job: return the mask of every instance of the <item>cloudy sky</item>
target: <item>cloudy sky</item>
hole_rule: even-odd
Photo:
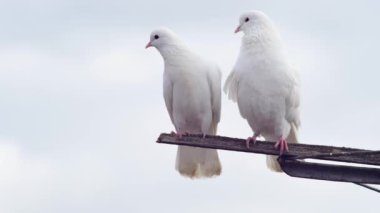
[[[196,51],[219,64],[226,78],[238,54],[241,36],[233,33],[241,13],[253,9],[259,9],[267,13],[278,26],[293,62],[298,65],[302,76],[302,128],[299,133],[303,143],[308,143],[374,149],[379,149],[378,132],[380,113],[380,74],[378,62],[380,29],[379,4],[375,1],[295,1],[213,1],[150,1],[124,0],[94,1],[0,0],[0,213],[89,212],[221,212],[271,212],[281,210],[285,212],[377,212],[378,194],[352,184],[315,181],[291,178],[283,174],[272,173],[265,167],[265,156],[259,155],[219,151],[224,171],[221,177],[205,180],[189,180],[178,175],[174,169],[176,147],[154,143],[159,134],[173,130],[162,96],[163,61],[155,49],[143,49],[149,38],[150,31],[159,26],[167,26],[176,32]],[[236,105],[223,96],[222,117],[219,129],[221,135],[245,138],[251,134],[250,128],[240,116]]]

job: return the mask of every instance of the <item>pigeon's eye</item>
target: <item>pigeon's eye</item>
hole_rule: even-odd
[[[159,39],[159,36],[158,35],[154,35],[154,39]]]
[[[245,20],[245,22],[248,22],[249,20],[248,16]]]

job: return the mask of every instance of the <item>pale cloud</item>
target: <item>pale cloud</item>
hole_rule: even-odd
[[[160,69],[152,70],[151,63],[146,63],[145,59],[147,52],[131,52],[126,49],[112,49],[102,53],[93,60],[89,66],[89,78],[99,81],[109,81],[115,83],[122,83],[131,86],[137,86],[143,84],[146,80],[150,78],[150,72],[157,72],[161,71]]]
[[[1,140],[0,145],[0,192],[0,203],[2,212],[24,212],[30,207],[33,213],[36,208],[41,208],[41,204],[38,204],[47,196],[46,189],[46,184],[54,177],[51,171],[51,166],[43,157],[31,156],[26,155],[18,145],[13,142]],[[20,202],[24,204],[20,206]]]
[[[24,152],[23,154],[20,148],[13,142],[1,140],[0,147],[0,169],[1,173],[0,178],[0,185],[4,188],[10,187],[12,185],[18,185],[18,183],[28,182],[32,183],[33,182],[43,181],[49,177],[49,164],[41,159],[30,157],[26,157]]]
[[[157,78],[162,72],[160,59],[156,57],[145,59],[150,52],[145,51],[143,43],[137,47],[133,40],[129,41],[125,38],[128,42],[121,43],[117,41],[107,40],[106,43],[100,46],[90,47],[92,52],[78,53],[78,50],[72,54],[68,53],[63,55],[55,52],[51,52],[45,48],[33,46],[10,46],[3,48],[0,52],[0,57],[4,60],[0,65],[0,69],[2,70],[1,87],[10,88],[47,88],[51,89],[73,87],[80,89],[80,84],[122,84],[130,86],[136,86],[146,83],[147,79]],[[157,64],[156,68],[152,69],[152,64]],[[89,44],[82,44],[82,48]],[[82,58],[82,61],[78,61],[78,57]],[[135,51],[136,47],[141,50]]]
[[[166,25],[172,28],[196,51],[219,64],[225,79],[232,68],[238,54],[241,35],[232,34],[240,12],[255,7],[266,11],[278,23],[291,59],[299,66],[302,79],[302,126],[300,133],[303,142],[321,144],[376,149],[377,122],[380,118],[376,63],[376,48],[378,44],[376,24],[375,4],[367,5],[361,2],[358,10],[355,3],[339,2],[326,7],[328,1],[310,2],[297,1],[277,2],[270,1],[206,2],[170,2],[112,1],[106,4],[83,1],[58,1],[52,2],[38,1],[26,4],[7,2],[0,15],[3,25],[0,46],[1,69],[0,88],[0,136],[12,140],[0,140],[0,211],[8,213],[40,212],[150,212],[158,209],[170,212],[223,212],[272,211],[355,212],[366,206],[368,212],[375,212],[376,197],[373,193],[352,184],[335,183],[297,179],[270,172],[266,169],[264,156],[251,154],[222,151],[220,155],[224,167],[223,176],[214,179],[194,181],[180,177],[174,170],[176,147],[154,143],[160,133],[173,131],[173,127],[167,114],[162,96],[162,81],[163,63],[158,51],[144,48],[151,30],[157,26]],[[253,133],[239,114],[237,106],[223,95],[222,116],[218,134],[244,138]],[[360,26],[361,32],[352,32],[352,23],[357,24],[366,19],[366,24]],[[353,13],[358,14],[352,21],[347,21]],[[323,203],[317,208],[309,208],[316,203]],[[6,17],[16,18],[5,24]],[[194,16],[194,7],[199,9]]]

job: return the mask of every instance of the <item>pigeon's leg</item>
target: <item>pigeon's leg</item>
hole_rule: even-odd
[[[249,150],[250,146],[250,142],[253,142],[254,145],[256,142],[256,140],[259,135],[260,134],[255,132],[253,136],[252,137],[248,137],[246,140],[246,146]]]
[[[189,135],[189,132],[186,131],[182,132],[174,133],[176,132],[172,131],[171,134],[172,135],[177,137],[177,139],[181,139],[184,135],[185,136]]]
[[[282,155],[284,152],[285,150],[286,152],[290,149],[288,149],[287,141],[282,137],[280,137],[280,139],[276,142],[275,146],[276,150],[279,146],[280,151],[280,155]]]

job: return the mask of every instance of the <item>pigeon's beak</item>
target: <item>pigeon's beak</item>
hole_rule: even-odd
[[[241,28],[240,30],[240,26],[238,26],[235,30],[234,32],[236,33],[240,32]]]
[[[152,46],[151,41],[149,41],[146,46],[145,48],[148,48]]]

